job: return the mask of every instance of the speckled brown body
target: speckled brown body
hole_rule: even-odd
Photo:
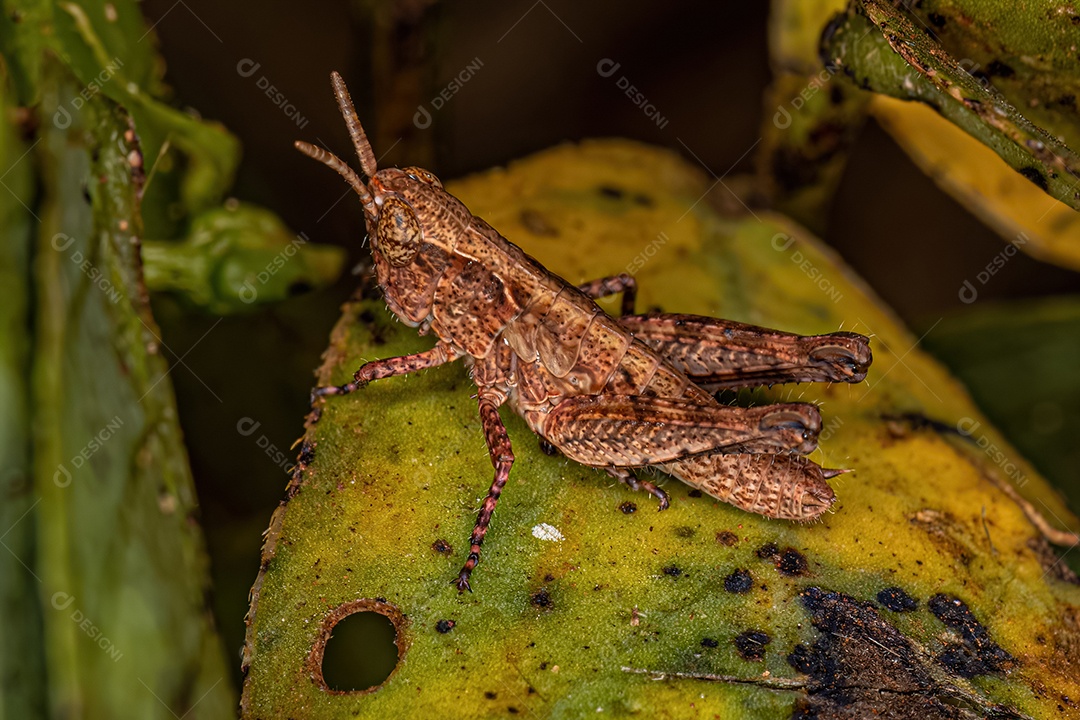
[[[348,393],[379,377],[414,371],[463,358],[478,389],[479,408],[496,476],[474,527],[469,558],[455,583],[466,590],[492,514],[514,460],[497,408],[507,402],[544,441],[581,464],[601,468],[632,487],[649,490],[667,507],[668,495],[651,483],[635,478],[633,468],[657,467],[722,500],[769,517],[806,521],[821,515],[835,499],[825,479],[835,475],[801,456],[815,449],[821,416],[812,404],[792,403],[746,408],[721,405],[704,387],[739,387],[780,381],[861,381],[871,360],[867,338],[851,333],[804,337],[710,318],[682,315],[631,315],[635,283],[625,274],[574,287],[542,266],[447,193],[433,174],[416,168],[378,170],[340,77],[334,74],[334,87],[368,181],[364,182],[337,157],[301,142],[299,149],[334,168],[350,182],[364,204],[377,278],[390,310],[404,322],[440,339],[433,349],[411,356],[374,361],[359,368],[352,383],[316,389],[316,396]],[[611,318],[593,298],[622,292],[625,317]]]

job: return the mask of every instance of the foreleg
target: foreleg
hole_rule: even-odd
[[[411,355],[388,358],[367,362],[355,372],[353,381],[342,385],[317,387],[312,392],[312,401],[322,396],[348,394],[364,386],[374,380],[405,374],[445,364],[461,357],[461,353],[445,343],[439,342],[429,350]]]

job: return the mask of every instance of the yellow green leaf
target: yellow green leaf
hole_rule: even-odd
[[[935,182],[1010,243],[1039,259],[1074,269],[1080,269],[1080,213],[1048,195],[1010,167],[991,149],[926,106],[877,95],[870,106],[872,114],[909,155]]]
[[[800,398],[821,404],[825,427],[815,460],[855,471],[832,481],[840,502],[823,521],[804,525],[755,517],[666,480],[673,507],[659,514],[650,496],[635,494],[601,473],[543,453],[522,421],[503,409],[517,460],[487,536],[471,594],[459,595],[450,583],[467,555],[467,539],[492,474],[469,381],[459,364],[376,382],[351,396],[328,398],[309,419],[296,470],[270,525],[249,616],[242,715],[249,718],[320,717],[712,717],[870,716],[888,711],[894,717],[1052,717],[1075,712],[1080,690],[1080,588],[1034,524],[1036,507],[1052,519],[1047,534],[1066,542],[1078,523],[1055,491],[992,428],[954,378],[917,348],[917,340],[832,253],[797,225],[774,213],[724,218],[712,209],[706,179],[670,153],[619,140],[562,146],[447,186],[473,211],[571,283],[628,270],[640,282],[639,308],[713,315],[803,333],[851,330],[871,335],[876,360],[865,384],[782,387],[753,395],[758,401]],[[366,692],[324,687],[321,657],[335,622],[356,611],[384,614],[395,623],[399,658],[386,682]],[[347,304],[318,374],[318,384],[343,383],[363,361],[418,351],[432,344],[391,318],[378,300]]]

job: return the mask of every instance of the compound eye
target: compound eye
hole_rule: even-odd
[[[439,188],[443,188],[441,181],[432,173],[419,167],[408,167],[403,170],[410,179],[425,183]]]
[[[410,206],[398,198],[392,196],[385,199],[380,210],[375,234],[372,240],[372,249],[382,255],[391,266],[401,267],[410,263],[416,254],[423,237],[423,233],[419,222]]]

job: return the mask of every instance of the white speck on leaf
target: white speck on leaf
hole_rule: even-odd
[[[532,528],[532,535],[536,538],[542,540],[556,542],[561,541],[565,538],[560,531],[552,525],[545,523],[540,523]]]

